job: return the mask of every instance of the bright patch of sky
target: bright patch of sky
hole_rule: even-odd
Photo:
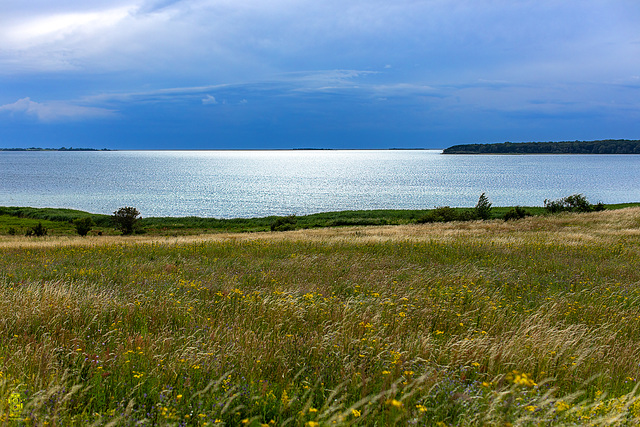
[[[155,0],[30,0],[0,4],[0,147],[63,146],[126,148],[441,148],[459,143],[620,138],[639,139],[640,131],[640,3],[636,0],[393,0],[310,1],[306,0]]]

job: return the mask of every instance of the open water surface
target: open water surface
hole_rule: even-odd
[[[545,199],[554,199],[582,192],[591,202],[618,203],[640,201],[640,155],[442,155],[440,150],[295,151],[176,151],[0,152],[0,206],[63,207],[108,214],[123,206],[134,206],[145,216],[193,216],[225,218],[296,214],[301,215],[319,212],[370,209],[428,209],[437,206],[474,206],[480,194],[485,192],[494,206],[520,205],[525,206],[542,206]]]

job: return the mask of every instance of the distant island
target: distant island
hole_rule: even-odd
[[[640,154],[640,140],[597,140],[595,141],[573,141],[551,142],[535,142],[513,143],[509,142],[484,144],[473,144],[455,145],[444,150],[442,154]]]
[[[56,148],[49,148],[32,147],[28,148],[0,148],[0,151],[113,151],[106,148],[101,149],[85,148],[75,148],[71,147],[67,148],[66,147]]]

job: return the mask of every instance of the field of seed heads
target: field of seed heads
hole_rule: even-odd
[[[640,208],[534,217],[521,220],[306,230],[277,233],[214,234],[174,238],[158,236],[43,237],[1,236],[0,249],[0,422],[14,421],[29,425],[168,425],[219,426],[440,425],[639,425],[640,413]]]

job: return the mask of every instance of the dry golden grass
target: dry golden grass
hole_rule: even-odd
[[[528,218],[513,222],[499,221],[304,230],[276,233],[219,234],[178,237],[134,236],[3,238],[0,242],[0,336],[7,337],[0,342],[0,418],[6,396],[16,389],[26,396],[25,409],[35,424],[140,423],[211,425],[258,425],[266,423],[297,425],[407,425],[555,424],[636,425],[640,420],[640,406],[635,389],[640,373],[640,251],[640,207],[615,211]]]

